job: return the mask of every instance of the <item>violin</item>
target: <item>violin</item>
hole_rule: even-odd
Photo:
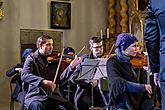
[[[61,55],[62,54],[57,51],[53,51],[52,54],[47,57],[47,61],[50,62],[55,61],[59,61],[61,56]],[[70,63],[75,57],[76,56],[72,55],[63,54],[62,58],[62,62]]]
[[[52,54],[47,57],[47,61],[50,62],[55,61],[59,61],[61,57],[61,53],[60,53],[57,51],[52,51]],[[62,61],[68,63],[69,63],[75,58],[75,54],[62,54]],[[78,52],[76,56],[78,56],[85,48],[85,46],[83,46],[83,48]]]
[[[134,57],[132,57],[130,61],[134,69],[135,68],[143,68],[144,66],[148,66],[148,61],[145,55],[143,54],[145,53],[136,53],[138,54]]]
[[[48,57],[47,59],[49,61],[50,59],[53,59],[53,57],[57,60],[57,58],[59,58],[58,60],[59,60],[58,67],[57,67],[56,73],[55,73],[55,76],[53,81],[54,84],[56,82],[57,76],[58,75],[58,72],[60,68],[60,66],[64,55],[64,47],[62,51],[61,54],[59,55],[59,52],[55,51],[52,52],[51,56],[53,56],[53,57],[50,58]],[[86,47],[84,46],[80,51],[78,54]],[[56,54],[53,54],[53,52]],[[56,55],[56,56],[53,56],[53,55]],[[52,94],[53,91],[51,93]],[[59,58],[60,55],[60,58]],[[58,57],[57,57],[58,56]]]
[[[62,59],[63,62],[70,63],[75,57],[75,55],[70,55],[64,54],[63,57],[63,61]]]
[[[148,56],[146,56],[143,52],[144,49],[142,44],[138,42],[136,42],[137,50],[137,52],[136,56],[131,57],[131,60],[130,61],[134,69],[135,68],[143,68],[145,65],[147,67],[149,64],[148,60]]]
[[[49,62],[54,61],[58,61],[60,58],[60,54],[62,54],[57,51],[52,51],[52,52],[47,58],[48,63]]]

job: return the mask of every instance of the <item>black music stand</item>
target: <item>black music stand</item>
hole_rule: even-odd
[[[103,58],[99,58],[96,60],[99,60],[99,64],[96,71],[94,78],[94,79],[98,79],[102,78],[107,77],[107,71],[106,67],[107,59]]]
[[[91,81],[89,80],[95,79],[99,79],[103,77],[106,77],[107,76],[106,67],[106,63],[107,59],[85,59],[83,63],[81,64],[82,68],[81,66],[81,71],[77,79],[75,80],[78,82],[84,81],[88,83]],[[92,104],[91,109],[94,108],[94,104],[93,91],[93,86],[92,89]]]
[[[103,77],[107,77],[106,65],[107,59],[103,59],[100,58],[96,59],[85,59],[83,63],[81,64],[82,68],[81,66],[81,71],[77,79],[78,80],[86,80],[99,79]]]

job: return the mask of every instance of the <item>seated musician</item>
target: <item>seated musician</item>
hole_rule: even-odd
[[[57,62],[51,62],[47,60],[48,56],[52,53],[53,47],[53,38],[48,35],[41,35],[37,40],[37,49],[34,53],[27,57],[26,61],[25,61],[21,76],[21,79],[25,82],[29,84],[28,90],[25,97],[25,106],[27,109],[28,110],[69,110],[69,109],[65,102],[64,102],[60,100],[61,98],[59,97],[59,100],[52,97],[51,97],[55,90],[57,86],[56,87],[57,83],[58,82],[54,81],[56,74],[55,76],[57,65],[58,65]]]
[[[145,85],[146,81],[141,81],[137,74],[133,69],[132,65],[130,62],[131,58],[135,56],[136,56],[137,51],[138,49],[135,42],[135,37],[131,34],[127,33],[123,33],[118,35],[115,45],[116,47],[115,53],[117,54],[108,59],[107,64],[107,71],[109,82],[109,107],[110,110],[119,110],[117,109],[124,110],[143,110],[141,106],[143,101],[144,101],[143,93],[148,92],[150,95],[152,92],[151,86],[150,84],[146,84]],[[147,108],[145,109],[148,110],[152,109],[152,103],[147,103],[146,106],[151,106]]]
[[[12,83],[16,83],[16,85],[11,97],[12,99],[12,100],[21,102],[20,103],[20,110],[25,110],[23,109],[24,105],[24,100],[25,90],[27,89],[27,85],[23,84],[22,80],[21,79],[21,74],[20,74],[22,70],[24,62],[27,57],[31,52],[32,54],[32,50],[31,48],[27,48],[23,51],[22,56],[23,60],[22,63],[20,63],[6,71],[6,76],[11,77],[12,77],[11,82]]]
[[[62,66],[62,73],[63,71],[64,70],[68,67],[70,63],[74,58],[75,54],[75,50],[73,48],[69,47],[65,47],[64,50],[64,55],[63,55],[65,60],[63,61]]]
[[[62,81],[64,82],[60,84],[60,91],[63,97],[73,104],[74,104],[74,96],[77,86],[78,85],[71,83],[66,77],[65,81]],[[64,49],[63,58],[65,60],[63,60],[61,65],[60,72],[61,73],[69,66],[71,61],[75,58],[75,50],[73,48],[69,47],[65,47]]]
[[[63,75],[70,73],[71,76],[70,79],[72,82],[78,84],[77,90],[76,91],[74,101],[78,110],[89,110],[89,109],[91,106],[96,107],[104,107],[105,105],[105,99],[101,93],[100,89],[98,85],[99,81],[95,79],[88,81],[88,84],[86,81],[79,83],[76,80],[78,77],[80,73],[82,66],[80,65],[78,65],[76,69],[70,69],[70,67],[67,68],[63,73]],[[101,58],[103,55],[103,45],[101,39],[98,37],[92,37],[89,41],[90,48],[91,52],[90,54],[86,54],[82,56],[82,57],[78,59],[83,61],[82,62],[86,59],[92,59]],[[94,102],[92,106],[92,87],[93,89],[93,96]],[[77,61],[73,62],[72,61],[71,65],[75,65],[73,64]]]

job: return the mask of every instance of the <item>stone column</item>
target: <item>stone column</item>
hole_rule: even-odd
[[[121,19],[120,24],[121,28],[121,32],[128,32],[128,19],[127,10],[128,12],[127,0],[120,0],[121,10],[120,11]]]
[[[115,32],[116,27],[114,26],[116,26],[115,15],[115,0],[108,0],[108,23],[109,25],[108,26],[111,34],[115,33],[116,31]]]

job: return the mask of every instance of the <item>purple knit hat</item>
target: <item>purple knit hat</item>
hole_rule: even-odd
[[[121,33],[123,34],[119,34],[117,37],[117,39],[115,45],[115,46],[121,50],[125,50],[127,48],[132,44],[134,43],[135,38],[132,34],[128,33]]]

